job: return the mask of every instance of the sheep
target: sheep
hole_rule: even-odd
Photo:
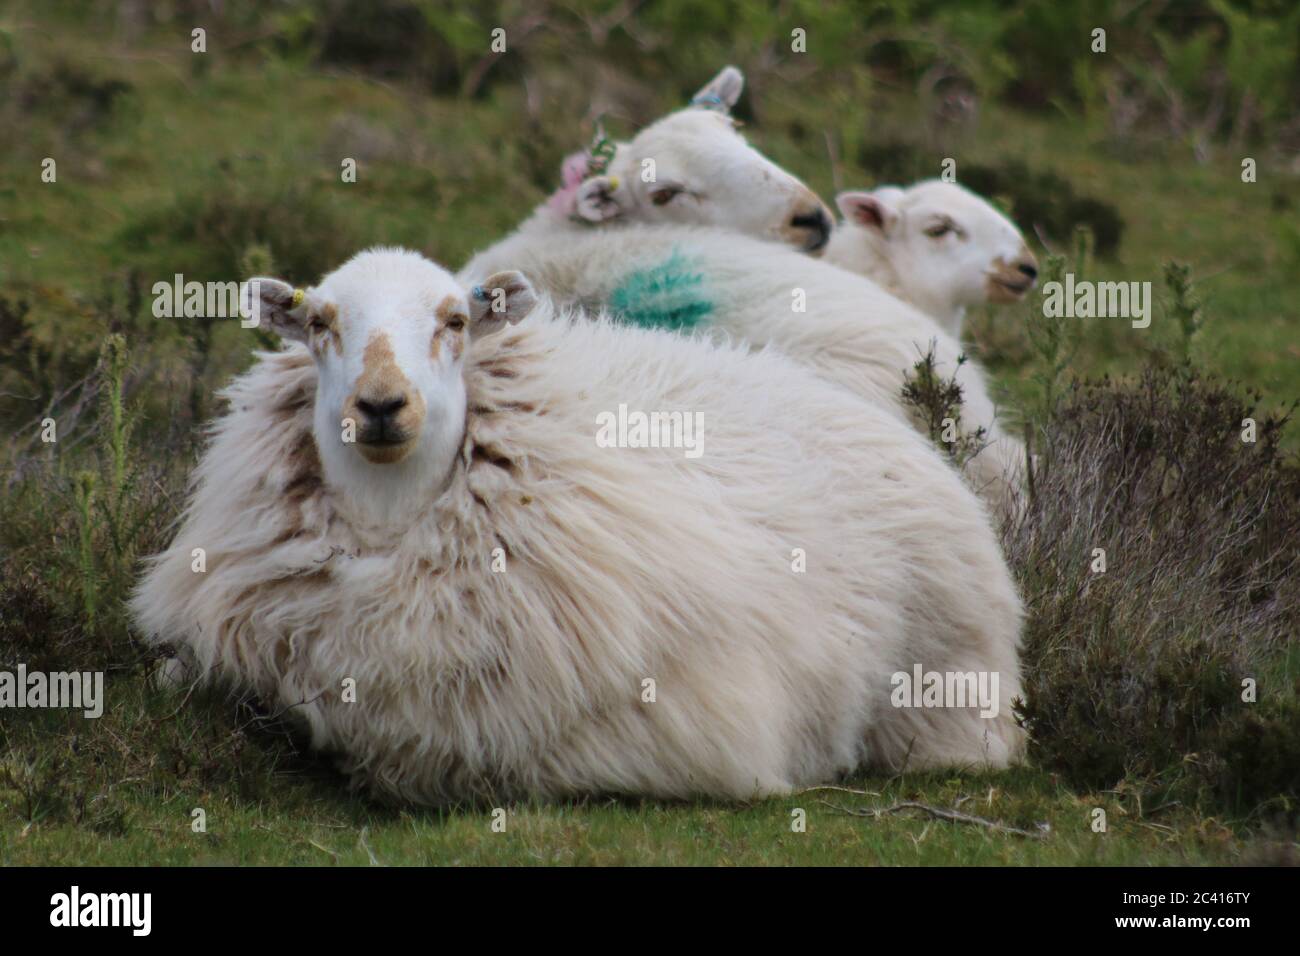
[[[904,189],[888,185],[869,192],[850,191],[837,194],[836,201],[845,222],[835,230],[824,255],[826,261],[871,278],[892,293],[929,314],[949,335],[960,340],[966,309],[988,303],[1009,303],[1021,300],[1037,281],[1037,262],[1017,227],[985,200],[956,183],[928,179]]]
[[[826,782],[862,764],[898,769],[970,764],[1004,766],[1021,756],[1024,736],[1009,708],[1019,693],[1020,600],[980,503],[916,432],[771,352],[760,353],[559,313],[518,272],[502,271],[470,291],[439,266],[412,252],[377,248],[357,255],[309,291],[257,279],[259,317],[289,343],[283,351],[264,354],[222,394],[231,407],[214,425],[173,543],[150,560],[129,607],[146,640],[176,648],[179,675],[245,689],[301,724],[315,749],[334,754],[355,785],[383,798],[434,804],[606,794],[744,799]],[[702,414],[702,455],[668,447],[598,447],[598,423],[620,407]],[[901,677],[916,671],[996,675],[991,716],[969,707],[898,707]]]
[[[982,370],[970,359],[961,364],[962,344],[927,315],[890,294],[871,280],[781,246],[716,229],[637,225],[612,233],[578,234],[559,246],[520,232],[474,256],[458,275],[473,284],[508,262],[560,301],[592,310],[607,308],[631,323],[743,340],[756,350],[772,345],[805,366],[928,433],[928,425],[916,410],[904,407],[902,387],[918,360],[933,348],[937,373],[955,378],[963,390],[963,405],[953,431],[971,439],[983,427],[986,446],[963,465],[967,478],[998,515],[1023,506],[1020,485],[1025,452],[1021,442],[1001,430]]]
[[[600,137],[592,148],[569,156],[562,165],[563,185],[520,226],[520,233],[559,243],[597,227],[605,229],[632,223],[716,225],[817,253],[827,244],[834,221],[830,210],[806,185],[755,150],[737,130],[729,112],[743,91],[743,73],[728,65],[696,94],[690,105],[660,119],[623,144]]]

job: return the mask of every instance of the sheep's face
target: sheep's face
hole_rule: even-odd
[[[464,290],[448,272],[417,254],[399,250],[373,250],[359,254],[311,290],[296,290],[280,280],[262,278],[248,284],[258,294],[259,317],[285,338],[307,345],[319,370],[315,415],[315,438],[328,470],[331,460],[356,472],[419,461],[448,465],[463,432],[466,398],[462,369],[470,335],[480,336],[525,316],[535,299],[529,283],[517,272],[498,273],[475,290]]]
[[[1038,265],[1017,227],[986,201],[957,184],[931,180],[903,189],[885,186],[871,192],[845,192],[836,197],[847,226],[837,233],[832,258],[842,266],[871,275],[874,266],[893,275],[875,276],[892,282],[905,297],[933,315],[944,316],[987,302],[1004,303],[1020,300],[1035,284]]]
[[[585,179],[577,189],[574,214],[591,222],[619,221],[708,225],[787,243],[809,252],[820,252],[828,240],[834,221],[828,209],[808,187],[746,143],[728,112],[740,95],[744,77],[733,67],[726,68],[697,94],[691,107],[672,113],[645,129],[629,142],[619,144],[605,171]]]

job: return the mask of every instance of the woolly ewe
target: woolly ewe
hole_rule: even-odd
[[[741,798],[826,782],[866,761],[885,767],[1009,762],[1022,746],[1009,704],[1018,693],[1019,600],[979,503],[914,431],[773,353],[753,354],[675,336],[554,315],[547,301],[532,310],[533,294],[519,273],[496,273],[476,296],[436,265],[408,251],[363,252],[303,295],[272,279],[260,282],[261,317],[293,344],[263,356],[225,392],[231,408],[215,425],[174,543],[152,561],[131,606],[147,638],[176,645],[188,673],[250,689],[309,728],[313,746],[337,754],[342,767],[375,792],[421,802],[604,793]],[[702,412],[706,453],[694,460],[673,448],[596,448],[596,416],[619,407]],[[996,720],[968,708],[892,708],[890,676],[919,664],[929,671],[999,671],[1002,692]],[[193,571],[192,548],[206,549],[206,572]]]
[[[998,510],[1016,504],[1024,453],[1023,444],[999,429],[995,407],[980,368],[972,361],[957,365],[963,346],[927,315],[883,290],[873,281],[775,244],[716,229],[635,225],[615,231],[593,231],[567,239],[563,244],[540,240],[536,235],[521,231],[475,256],[460,272],[461,279],[474,283],[509,262],[558,300],[592,309],[609,308],[631,324],[709,333],[716,338],[747,342],[754,350],[773,347],[901,420],[909,420],[900,395],[907,372],[933,346],[938,373],[955,377],[962,387],[961,431],[985,428],[989,445],[965,465],[967,479]]]

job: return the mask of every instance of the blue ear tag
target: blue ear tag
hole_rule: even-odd
[[[488,292],[480,285],[475,285],[471,291],[472,297],[480,301],[486,301],[488,298]]]
[[[711,93],[705,93],[697,96],[691,100],[691,105],[696,106],[715,107],[725,112],[729,109],[722,99],[718,95]]]

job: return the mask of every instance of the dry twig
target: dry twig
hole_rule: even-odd
[[[1042,834],[1014,827],[994,821],[953,810],[948,810],[914,801],[900,801],[888,807],[865,810],[844,807],[824,801],[818,801],[827,807],[850,816],[871,818],[875,819],[887,814],[912,810],[918,810],[947,821],[981,826],[1001,832],[1034,839],[1042,839]]]

